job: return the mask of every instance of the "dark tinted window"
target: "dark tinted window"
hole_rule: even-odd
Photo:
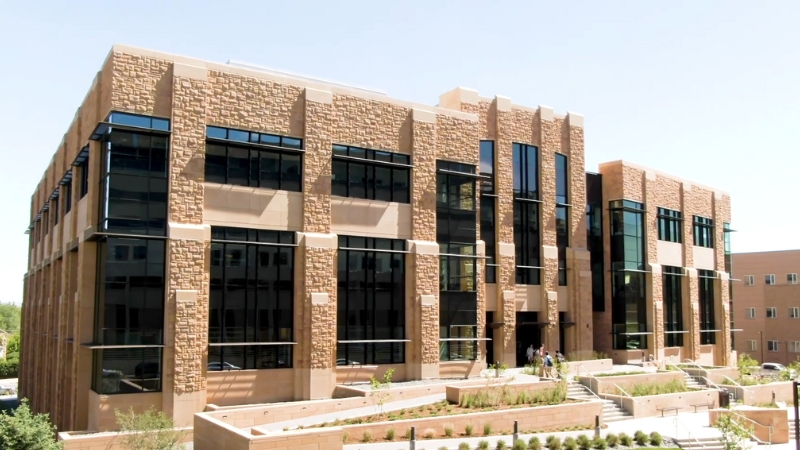
[[[339,196],[405,203],[410,203],[409,183],[411,168],[402,166],[410,164],[410,156],[394,153],[340,145],[333,145],[332,175],[332,194]]]

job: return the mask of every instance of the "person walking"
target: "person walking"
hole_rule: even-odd
[[[537,360],[539,364],[539,377],[542,378],[545,376],[544,355],[545,353],[544,346],[543,343],[540,347],[536,356]]]
[[[528,348],[526,352],[527,362],[529,365],[532,364],[535,356],[535,351],[533,345],[531,344]]]
[[[553,368],[554,366],[552,357],[549,354],[549,352],[545,352],[544,363],[546,377],[551,378],[555,378],[553,374]]]

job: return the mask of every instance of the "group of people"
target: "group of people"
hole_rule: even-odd
[[[545,348],[543,344],[537,349],[531,344],[526,352],[527,359],[529,364],[533,365],[535,364],[539,366],[539,377],[558,378],[559,376],[555,367],[557,362],[562,363],[566,361],[562,353],[558,350],[556,351],[555,360],[553,358]]]

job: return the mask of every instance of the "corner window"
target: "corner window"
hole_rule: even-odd
[[[699,216],[693,216],[694,245],[696,246],[710,248],[714,248],[714,224],[712,219]]]
[[[658,232],[658,239],[664,241],[679,243],[682,243],[682,216],[681,212],[664,208],[657,208]]]
[[[768,274],[766,275],[765,276],[765,284],[768,285],[775,285],[775,275],[773,274]]]
[[[332,175],[332,195],[345,197],[360,198],[391,202],[410,203],[409,182],[411,174],[410,155],[339,145],[333,145]]]
[[[766,310],[766,318],[772,319],[777,318],[777,309],[774,307],[767,307]]]
[[[302,154],[303,143],[301,139],[264,133],[260,133],[208,126],[205,161],[205,181],[209,182],[300,192],[302,187]]]

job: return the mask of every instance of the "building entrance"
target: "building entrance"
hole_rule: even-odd
[[[541,332],[541,324],[538,319],[538,312],[516,312],[516,363],[517,367],[523,367],[528,363],[527,358],[527,349],[530,345],[534,345],[534,349],[538,349],[542,343]]]

